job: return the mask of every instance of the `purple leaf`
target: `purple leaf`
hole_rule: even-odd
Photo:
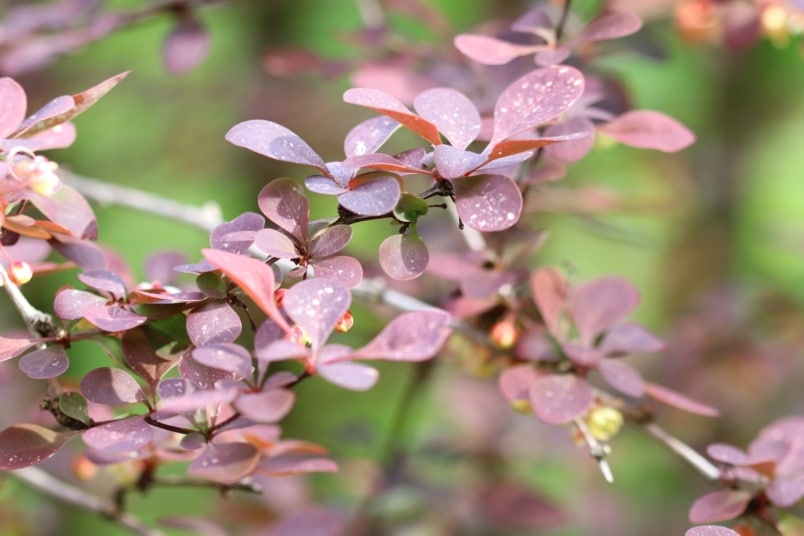
[[[272,321],[269,319],[262,323],[255,334],[254,343],[255,354],[258,359],[264,362],[270,362],[274,361],[307,357],[309,353],[308,349],[302,345],[298,344],[287,339],[284,331]]]
[[[576,36],[572,40],[573,44],[577,44],[595,41],[600,41],[614,39],[624,37],[636,33],[642,26],[642,21],[636,14],[623,11],[604,11],[587,23],[583,30]]]
[[[378,116],[362,122],[354,127],[347,135],[344,142],[344,152],[347,157],[356,156],[376,152],[400,126],[399,122],[385,116]]]
[[[161,399],[165,399],[177,397],[196,391],[193,385],[188,379],[182,378],[167,378],[160,381],[157,386],[157,393]]]
[[[372,367],[362,364],[349,362],[347,361],[321,365],[317,367],[317,373],[322,377],[331,383],[343,388],[356,391],[364,391],[369,389],[374,386],[379,378],[379,372]]]
[[[189,16],[182,16],[168,34],[163,45],[163,59],[167,72],[174,75],[182,74],[191,70],[201,63],[207,55],[210,47],[210,40],[207,31],[195,17]]]
[[[257,233],[253,244],[261,251],[267,255],[279,258],[289,259],[301,257],[300,253],[297,249],[297,244],[285,234],[275,229],[263,229]]]
[[[518,57],[534,53],[544,47],[544,45],[521,45],[487,36],[470,34],[460,34],[454,38],[454,44],[457,49],[472,60],[488,65],[503,65]]]
[[[610,386],[623,393],[632,397],[639,398],[644,395],[644,387],[642,378],[638,371],[623,361],[611,359],[603,359],[599,364],[597,368],[603,378]]]
[[[261,210],[269,220],[298,240],[302,245],[308,241],[309,208],[309,202],[300,184],[294,180],[287,178],[278,178],[268,183],[260,192],[258,198],[258,204]]]
[[[568,294],[568,287],[566,279],[556,268],[548,267],[533,271],[530,277],[532,297],[538,308],[544,322],[550,332],[554,337],[561,338],[559,329],[561,317],[565,310]]]
[[[348,191],[345,184],[343,185],[331,178],[319,175],[314,175],[306,178],[305,183],[306,188],[315,193],[326,195],[339,195]]]
[[[130,330],[146,322],[148,318],[138,314],[129,309],[125,308],[119,304],[114,303],[110,305],[102,304],[85,306],[82,311],[84,318],[92,324],[105,331],[113,333]]]
[[[0,362],[10,359],[19,355],[28,349],[37,344],[36,340],[24,338],[12,338],[0,337]]]
[[[432,122],[454,147],[458,149],[465,149],[470,143],[476,139],[480,131],[481,123],[480,116],[474,104],[463,94],[453,89],[447,88],[433,88],[425,91],[418,95],[414,101],[414,108],[420,116]]]
[[[717,490],[705,494],[697,499],[690,508],[689,515],[690,522],[695,524],[716,522],[729,520],[737,517],[744,512],[748,502],[752,499],[752,494],[746,491],[736,490]]]
[[[359,215],[372,216],[379,216],[392,211],[400,198],[401,192],[399,182],[392,176],[385,175],[373,177],[369,180],[358,182],[354,180],[350,182],[349,191],[340,195],[338,199],[341,206]]]
[[[650,353],[663,350],[666,346],[664,342],[656,337],[641,325],[631,322],[624,322],[607,330],[600,346],[601,352],[605,355],[622,355],[634,353]]]
[[[136,416],[114,421],[91,428],[83,432],[82,438],[89,447],[99,450],[110,452],[127,452],[136,451],[150,442],[153,435],[153,430],[144,420],[142,416]]]
[[[191,392],[181,395],[163,399],[159,407],[160,413],[168,415],[205,410],[209,408],[215,408],[223,404],[228,404],[237,398],[239,393],[239,388],[237,384],[222,386],[212,389],[204,389]]]
[[[719,412],[716,408],[701,403],[691,399],[669,388],[648,382],[643,382],[644,390],[646,394],[666,404],[685,411],[705,416],[714,417],[719,416]]]
[[[640,296],[635,287],[625,279],[617,277],[603,277],[584,283],[573,291],[570,299],[569,310],[579,334],[582,344],[591,345],[595,338],[608,328],[614,325],[635,309],[639,302]]]
[[[227,132],[225,139],[231,143],[276,160],[312,166],[322,171],[326,170],[326,165],[319,155],[301,138],[296,134],[282,125],[264,120],[249,120],[236,125]]]
[[[86,285],[102,293],[106,294],[113,300],[119,300],[125,298],[127,293],[126,286],[121,277],[114,273],[104,270],[96,270],[78,274],[78,279]]]
[[[80,387],[82,393],[88,400],[101,404],[116,405],[133,403],[145,401],[145,395],[137,382],[129,373],[122,369],[106,367],[93,369],[81,380]]]
[[[494,132],[489,146],[493,147],[498,142],[525,131],[530,130],[566,112],[583,94],[584,79],[580,71],[568,66],[550,66],[530,72],[509,85],[500,95],[495,106],[494,115]]]
[[[685,532],[685,536],[740,536],[740,534],[726,527],[709,525],[692,528]]]
[[[522,401],[530,401],[530,389],[531,385],[540,374],[531,366],[526,364],[522,364],[507,368],[501,374],[498,380],[498,387],[507,400],[512,404],[516,404]]]
[[[59,318],[66,320],[75,320],[83,318],[83,309],[89,306],[105,306],[107,300],[90,292],[68,288],[58,292],[54,301],[54,311]]]
[[[27,98],[24,89],[14,80],[8,77],[0,78],[0,138],[5,138],[17,129],[24,119],[27,105]]]
[[[253,258],[215,250],[206,249],[201,251],[208,261],[221,270],[247,294],[267,316],[284,328],[289,331],[289,327],[277,308],[274,297],[275,281],[273,270],[265,264]]]
[[[93,211],[86,199],[69,185],[63,184],[58,191],[47,197],[36,195],[31,196],[31,201],[47,218],[70,231],[74,237],[81,239],[96,240],[98,231],[96,219]],[[88,263],[72,258],[84,270],[96,269]]]
[[[59,237],[59,240],[50,240],[49,243],[53,249],[61,255],[75,262],[77,266],[85,270],[106,269],[108,264],[106,255],[97,244],[67,237]],[[57,194],[64,190],[64,185],[62,187]]]
[[[318,349],[323,345],[342,316],[347,311],[351,301],[351,295],[348,289],[342,285],[332,280],[318,278],[299,282],[288,290],[284,297],[283,303],[285,312],[304,332],[306,336],[310,338],[313,350]]]
[[[800,501],[804,494],[804,473],[800,473],[788,476],[778,476],[769,484],[765,490],[769,499],[777,506],[781,508],[790,508]]]
[[[12,137],[27,137],[26,129],[37,124],[69,113],[75,105],[75,102],[71,96],[60,96],[51,100],[35,112],[28,117],[21,123],[17,124],[18,128]]]
[[[384,272],[393,279],[400,280],[408,280],[416,278],[424,272],[429,261],[429,253],[426,245],[418,233],[410,231],[404,234],[395,234],[388,237],[381,243],[379,250],[379,261]]]
[[[251,212],[245,212],[231,221],[220,224],[213,229],[210,235],[210,244],[214,249],[218,249],[234,253],[243,253],[249,248],[253,241],[257,231],[263,229],[265,222],[265,218],[257,213]]]
[[[315,260],[310,263],[313,267],[314,271],[314,276],[318,278],[328,278],[333,279],[345,286],[349,288],[353,288],[361,282],[363,276],[362,265],[357,259],[347,256],[334,256],[318,260]]]
[[[706,450],[708,455],[713,459],[723,463],[740,466],[749,464],[750,460],[747,454],[741,450],[728,444],[716,443],[708,446]]]
[[[580,138],[552,144],[545,147],[545,154],[552,159],[564,163],[569,163],[577,161],[587,155],[594,145],[595,139],[595,130],[594,125],[589,119],[582,117],[574,117],[546,128],[543,134],[545,138],[573,135],[580,136]]]
[[[368,88],[353,88],[346,91],[342,97],[345,102],[369,108],[374,110],[393,119],[431,143],[437,145],[441,143],[439,132],[435,125],[425,119],[413,114],[397,99],[379,90]]]
[[[435,147],[433,154],[433,160],[437,170],[442,177],[446,179],[454,179],[463,176],[480,167],[487,162],[488,158],[487,156],[458,148],[448,145],[443,144]]]
[[[633,110],[625,113],[605,124],[598,127],[599,131],[604,132],[623,144],[641,148],[654,149],[665,152],[674,152],[679,151],[691,145],[695,140],[694,134],[676,120],[659,112],[647,110]]]
[[[189,380],[196,388],[203,390],[214,390],[220,381],[234,380],[236,376],[234,373],[220,369],[203,365],[191,358],[191,353],[187,352],[182,357],[179,362],[178,368],[179,374],[182,378]]]
[[[63,347],[58,345],[53,346],[49,346],[43,349],[36,350],[25,355],[18,361],[18,365],[21,371],[29,377],[33,379],[48,379],[57,377],[64,373],[69,367],[69,359]]]
[[[188,467],[188,474],[222,483],[234,483],[251,474],[257,468],[260,458],[260,452],[250,443],[233,442],[227,443],[210,444],[199,457],[193,460]]]
[[[319,258],[333,255],[339,252],[347,245],[351,238],[352,234],[352,228],[348,225],[333,225],[335,226],[326,227],[315,235],[310,244],[310,256]]]
[[[249,377],[253,369],[250,352],[241,346],[228,342],[217,342],[192,350],[192,358],[198,363],[209,367],[233,373],[239,378]]]
[[[324,449],[317,445],[301,441],[282,441],[269,450],[268,457],[260,463],[259,472],[274,475],[288,475],[301,473],[322,471],[331,472],[337,471],[337,465],[330,459],[323,457],[326,453]]]
[[[55,126],[49,129],[39,132],[35,134],[24,142],[25,145],[32,144],[42,149],[46,149],[65,148],[71,146],[74,142],[77,136],[77,132],[75,127],[71,122],[67,122]]]
[[[463,222],[471,228],[484,232],[491,232],[504,230],[510,228],[519,220],[523,205],[521,192],[515,182],[509,178],[502,175],[484,175],[482,176],[461,178],[453,181],[456,199],[456,208]]]
[[[582,344],[572,343],[563,343],[561,346],[564,352],[572,363],[582,368],[592,368],[597,367],[602,360],[603,356],[601,352],[595,347]]]
[[[14,470],[37,464],[53,456],[58,449],[78,433],[74,431],[59,433],[34,424],[16,424],[0,432],[0,470]]]
[[[272,389],[256,393],[248,393],[240,395],[234,405],[240,413],[256,422],[263,423],[273,423],[278,421],[285,417],[291,410],[295,401],[295,393],[285,389]]]
[[[558,355],[550,335],[545,327],[536,324],[522,332],[516,344],[514,352],[517,357],[528,360],[535,361],[558,361]]]
[[[451,316],[443,310],[429,310],[415,311],[402,314],[393,319],[379,334],[366,345],[352,353],[352,358],[379,359],[397,361],[422,361],[432,358],[440,349],[451,333],[449,325]]]
[[[168,372],[175,364],[175,361],[167,360],[160,357],[152,348],[145,333],[139,329],[126,331],[123,336],[121,345],[123,357],[127,365],[138,375],[146,380],[151,388],[153,389],[164,374]]]
[[[346,159],[342,164],[349,169],[356,170],[363,168],[368,168],[383,171],[401,173],[421,173],[424,171],[421,165],[410,163],[382,153],[368,153],[361,155],[353,156]],[[346,181],[348,182],[354,177],[351,177]]]
[[[537,377],[532,383],[530,389],[530,401],[535,414],[539,419],[548,424],[565,424],[583,415],[590,407],[594,399],[593,391],[585,380],[572,374],[550,374]]]
[[[204,303],[194,308],[188,313],[186,321],[186,331],[191,341],[195,346],[200,347],[215,343],[227,343],[234,342],[239,336],[242,330],[242,322],[236,311],[226,301],[212,301]]]

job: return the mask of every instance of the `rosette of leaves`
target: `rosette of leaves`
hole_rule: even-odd
[[[783,522],[775,521],[781,517],[772,510],[793,508],[804,496],[804,416],[790,416],[778,420],[763,428],[745,451],[727,444],[718,443],[707,446],[707,454],[721,465],[723,489],[708,492],[695,501],[689,511],[690,522],[698,524],[720,522],[739,518],[744,519],[746,526],[752,517],[772,524],[781,535],[795,534],[796,526],[800,529],[803,521],[791,515]]]
[[[688,411],[710,416],[718,414],[715,409],[692,400],[667,388],[643,380],[639,372],[620,358],[629,354],[658,352],[664,348],[664,343],[642,326],[624,319],[638,306],[639,293],[627,280],[616,277],[598,278],[572,289],[560,272],[552,268],[542,268],[531,273],[531,296],[538,309],[543,324],[534,323],[524,331],[514,350],[514,356],[540,366],[521,365],[510,368],[500,378],[501,391],[514,405],[526,400],[539,420],[551,424],[565,424],[584,416],[593,406],[596,400],[595,389],[587,377],[595,370],[607,385],[623,395],[634,398],[648,396]]]
[[[337,255],[348,243],[352,234],[351,226],[341,224],[328,224],[323,221],[309,221],[309,202],[302,188],[296,181],[286,178],[280,178],[272,181],[261,190],[258,199],[259,207],[269,220],[276,225],[279,229],[262,229],[255,236],[255,246],[265,253],[275,258],[292,260],[297,266],[289,275],[297,277],[302,276],[307,277],[312,267],[314,277],[327,277],[336,280],[350,288],[355,286],[362,280],[362,267],[357,260],[350,256]]]

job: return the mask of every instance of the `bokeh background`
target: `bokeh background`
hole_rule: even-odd
[[[692,42],[675,23],[673,2],[633,2],[633,6],[658,8],[640,33],[615,46],[594,64],[599,71],[618,78],[633,107],[663,111],[691,127],[699,141],[690,149],[671,155],[601,143],[560,182],[543,187],[531,200],[534,226],[549,230],[549,238],[533,260],[535,266],[558,264],[582,280],[609,273],[626,276],[644,296],[636,318],[669,342],[667,352],[635,361],[646,376],[722,409],[721,419],[711,419],[663,409],[658,415],[667,428],[699,449],[716,440],[745,446],[764,425],[781,416],[804,413],[802,343],[804,292],[804,61],[800,37],[766,39],[735,53],[716,43]],[[378,53],[355,41],[373,1],[252,1],[215,2],[197,11],[212,43],[209,55],[197,68],[178,76],[167,74],[162,59],[163,41],[174,23],[168,15],[155,17],[67,55],[38,70],[12,75],[28,90],[30,111],[58,95],[75,93],[123,70],[133,72],[94,108],[77,119],[78,139],[71,148],[50,153],[67,170],[195,205],[216,200],[227,220],[256,207],[256,194],[268,180],[284,175],[304,179],[306,169],[282,166],[224,142],[225,131],[240,121],[257,117],[279,122],[301,135],[327,160],[341,159],[343,134],[369,114],[341,102],[355,65]],[[490,377],[455,358],[440,361],[426,387],[417,394],[397,438],[405,450],[405,472],[370,507],[392,521],[381,533],[408,536],[451,534],[580,536],[591,535],[683,535],[689,504],[709,486],[684,464],[638,430],[625,430],[611,443],[615,484],[606,484],[583,448],[576,448],[566,431],[550,429],[507,408]],[[211,514],[240,534],[265,534],[262,522],[314,500],[349,515],[370,490],[390,454],[385,444],[415,367],[383,365],[381,382],[369,393],[345,392],[313,380],[300,385],[297,405],[285,424],[285,435],[325,444],[343,469],[338,474],[270,481],[264,498],[232,496],[223,501],[211,490],[164,489],[130,497],[131,510],[150,521],[172,513]],[[157,250],[179,250],[195,261],[209,240],[202,231],[156,216],[108,204],[96,207],[102,243],[116,249],[141,278],[146,259]],[[528,1],[430,0],[421,2],[442,16],[443,26],[427,28],[418,17],[392,10],[414,2],[387,2],[389,23],[399,43],[455,53],[450,36],[511,21],[532,6]],[[127,534],[110,524],[75,509],[64,509],[8,475],[0,475],[0,535]],[[12,361],[0,364],[3,427],[32,411],[42,386],[27,384]],[[304,47],[332,61],[326,73],[278,77],[272,54],[287,47]],[[24,290],[36,306],[50,311],[55,290],[76,280],[71,273],[43,276]],[[365,225],[357,229],[351,250],[371,264],[388,227]],[[70,378],[106,363],[103,354],[88,344],[72,348]],[[357,304],[355,340],[375,334],[383,317]],[[74,482],[69,457],[59,455],[48,468]],[[8,330],[21,326],[12,307],[3,301],[0,320]],[[489,474],[517,484],[484,496]],[[140,9],[146,1],[102,1],[103,9]],[[577,0],[580,17],[589,18],[604,2]],[[314,217],[332,214],[332,200],[317,199]],[[104,493],[117,474],[84,484]],[[456,533],[450,519],[476,519]],[[15,2],[0,0],[0,22]]]

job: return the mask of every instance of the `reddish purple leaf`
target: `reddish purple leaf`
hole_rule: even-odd
[[[595,368],[602,360],[603,356],[601,352],[595,347],[582,344],[572,343],[562,343],[561,346],[566,355],[572,363],[582,368]]]
[[[659,112],[648,110],[634,110],[623,114],[606,124],[599,126],[598,130],[607,134],[624,144],[640,148],[654,149],[666,152],[674,152],[679,151],[691,145],[695,140],[694,134],[679,122],[672,118]]]
[[[347,256],[334,256],[310,262],[314,270],[314,276],[318,278],[328,278],[333,279],[345,286],[349,288],[353,288],[361,282],[363,276],[362,265],[357,259]]]
[[[554,361],[558,360],[558,354],[556,351],[554,343],[546,328],[540,325],[536,324],[522,332],[516,344],[514,352],[517,357],[528,360],[537,361]]]
[[[14,470],[40,463],[53,456],[58,449],[79,433],[75,431],[59,433],[34,424],[16,424],[0,432],[0,470]]]
[[[195,346],[200,347],[215,343],[227,343],[234,342],[239,336],[242,330],[242,322],[236,311],[227,302],[211,300],[200,305],[191,310],[187,315],[186,326],[187,333],[191,341]]]
[[[319,175],[314,175],[306,178],[305,183],[306,188],[312,192],[324,195],[339,195],[348,191],[346,184],[332,179],[332,178]],[[348,177],[345,182],[348,183]]]
[[[346,91],[342,97],[345,102],[369,108],[374,110],[393,119],[436,146],[442,142],[437,128],[433,123],[410,112],[407,107],[395,98],[382,91],[369,88],[353,88]]]
[[[304,346],[291,341],[286,338],[286,333],[272,321],[268,319],[260,325],[255,335],[254,342],[255,355],[260,360],[264,362],[307,357],[310,351]]]
[[[539,375],[535,368],[526,364],[506,368],[501,374],[498,380],[498,387],[507,400],[512,404],[516,404],[522,401],[530,401],[530,389],[531,385]]]
[[[400,127],[400,123],[386,116],[378,116],[362,122],[354,127],[347,135],[344,142],[344,152],[347,157],[357,156],[376,152],[395,131]]]
[[[599,364],[597,368],[603,378],[610,386],[623,393],[632,397],[639,398],[644,395],[644,387],[643,380],[638,371],[626,363],[620,360],[610,359],[603,359]]]
[[[778,476],[769,484],[765,490],[769,499],[777,506],[781,508],[791,508],[804,497],[804,473],[800,472],[789,476]]]
[[[161,358],[153,349],[145,333],[140,329],[135,329],[124,332],[121,346],[124,360],[129,367],[138,375],[147,381],[150,387],[154,388],[163,375],[169,371],[176,363],[174,361]]]
[[[77,136],[77,132],[75,127],[71,122],[67,122],[55,126],[49,129],[36,133],[32,137],[25,140],[24,145],[30,147],[29,143],[41,149],[48,149],[65,148],[71,146],[74,142]]]
[[[623,322],[607,330],[602,342],[600,348],[604,355],[623,355],[633,353],[649,353],[663,350],[666,346],[664,342],[656,337],[641,325],[631,322]]]
[[[384,272],[393,279],[400,280],[408,280],[416,278],[424,272],[429,261],[429,253],[426,245],[418,233],[410,231],[404,234],[395,234],[388,237],[381,243],[379,250],[379,262]]]
[[[350,241],[352,234],[352,228],[348,225],[336,225],[326,227],[315,235],[311,241],[310,246],[310,256],[319,258],[333,255],[343,249]]]
[[[124,307],[117,303],[109,305],[103,304],[85,306],[82,311],[84,318],[97,327],[105,331],[113,333],[126,331],[134,328],[147,322],[148,318],[138,314],[131,310]]]
[[[377,216],[389,213],[393,210],[399,200],[401,193],[399,182],[393,176],[381,175],[361,182],[352,181],[349,186],[350,190],[340,195],[338,199],[341,206],[357,214],[369,216]]]
[[[19,369],[32,379],[48,379],[57,377],[64,373],[69,367],[69,358],[63,347],[58,345],[48,346],[48,347],[30,352],[22,357],[18,362]]]
[[[206,30],[195,17],[183,16],[168,34],[163,45],[163,59],[167,72],[174,75],[180,74],[190,71],[202,62],[208,54],[210,46],[210,39]]]
[[[181,377],[190,381],[194,387],[203,390],[215,390],[219,381],[228,381],[236,379],[236,374],[228,371],[203,365],[191,358],[191,352],[186,352],[179,361],[178,370]]]
[[[433,161],[441,177],[448,179],[454,179],[466,175],[479,168],[488,161],[488,157],[484,155],[454,147],[450,145],[443,144],[435,147],[433,155]]]
[[[201,251],[209,262],[221,270],[247,294],[267,316],[288,331],[291,330],[278,310],[274,298],[275,282],[273,270],[265,264],[253,258],[216,250],[205,249]]]
[[[246,251],[254,241],[254,235],[265,226],[265,218],[257,213],[251,212],[245,212],[231,221],[222,223],[214,228],[210,235],[210,244],[214,249],[218,249],[235,253],[242,253]]]
[[[248,393],[240,395],[234,404],[235,407],[240,413],[258,423],[272,423],[277,422],[286,416],[292,408],[295,401],[295,393],[286,389],[272,389],[256,393]]]
[[[276,160],[312,166],[322,171],[326,170],[326,164],[321,158],[302,138],[282,125],[264,120],[249,120],[236,125],[227,132],[225,139],[231,143]]]
[[[548,127],[543,134],[545,138],[573,135],[580,136],[576,139],[570,140],[552,144],[545,147],[545,154],[554,160],[564,163],[569,163],[577,161],[587,155],[594,145],[595,141],[595,128],[593,123],[585,117],[574,117]]]
[[[263,229],[256,234],[254,241],[254,245],[265,254],[274,257],[288,259],[302,257],[297,248],[297,244],[283,232],[273,229]]]
[[[90,401],[102,404],[115,405],[134,403],[145,401],[145,395],[137,382],[127,371],[117,368],[103,367],[92,370],[81,380],[80,389],[83,395]]]
[[[640,297],[635,287],[625,279],[617,277],[603,277],[584,283],[573,291],[570,299],[569,310],[583,345],[591,345],[598,335],[610,327],[616,324],[637,307]]]
[[[713,459],[723,463],[734,465],[748,465],[750,462],[748,455],[742,450],[728,444],[716,443],[708,446],[707,449],[707,454]]]
[[[294,180],[287,178],[278,178],[268,183],[259,193],[258,202],[260,209],[268,219],[302,243],[306,243],[308,239],[309,209],[309,202],[301,185]]]
[[[746,491],[736,490],[717,490],[705,494],[697,499],[690,508],[689,515],[690,522],[695,524],[716,522],[729,520],[737,517],[744,512],[748,502],[752,499],[752,494]]]
[[[345,523],[341,516],[335,512],[318,507],[306,507],[300,510],[289,513],[272,525],[266,536],[340,536],[345,534]]]
[[[457,49],[472,60],[488,65],[503,65],[518,57],[534,53],[543,48],[545,45],[521,45],[482,35],[468,34],[459,34],[454,39],[454,44]]]
[[[420,163],[412,163],[381,153],[367,153],[367,154],[352,156],[343,161],[342,165],[349,169],[356,170],[363,168],[399,173],[422,173],[423,169]]]
[[[47,197],[36,194],[31,196],[31,201],[47,218],[70,231],[74,237],[80,239],[95,240],[97,236],[97,224],[94,213],[87,200],[73,188],[66,184],[62,184],[58,191]],[[83,270],[90,270],[102,268],[92,266],[87,263],[83,263],[78,259],[73,259]]]
[[[562,339],[562,330],[560,330],[560,319],[565,310],[569,290],[567,282],[563,275],[556,269],[551,267],[546,267],[532,272],[530,280],[532,297],[538,308],[545,324],[552,335],[558,339]]]
[[[314,350],[321,348],[342,316],[347,311],[351,301],[351,294],[347,288],[332,280],[317,278],[299,282],[286,292],[283,302],[285,311],[292,320],[298,324],[310,340]]]
[[[685,536],[740,536],[740,534],[726,527],[709,525],[690,528],[685,534]]]
[[[329,382],[346,389],[358,391],[364,391],[369,389],[374,386],[379,378],[379,372],[374,368],[364,364],[345,361],[328,364],[322,364],[317,367],[317,373]]]
[[[594,394],[587,381],[572,374],[550,374],[540,376],[533,381],[530,390],[530,397],[531,405],[537,417],[547,424],[565,424],[583,415],[590,407],[594,399]]]
[[[83,309],[88,306],[93,306],[105,305],[107,300],[90,292],[69,288],[58,291],[54,301],[54,311],[59,318],[66,320],[75,320],[83,318]]]
[[[12,78],[4,77],[0,79],[0,138],[7,138],[24,121],[27,104],[27,98],[24,89]]]
[[[520,189],[512,179],[502,175],[485,175],[481,176],[461,178],[452,181],[455,190],[457,211],[464,223],[474,229],[484,232],[502,231],[511,227],[519,220],[522,211],[523,201]]]
[[[197,362],[205,366],[233,373],[237,378],[244,378],[250,376],[253,368],[249,351],[241,346],[228,342],[218,342],[197,348],[192,351],[192,358]]]
[[[463,94],[456,90],[448,88],[433,88],[425,91],[418,95],[414,101],[414,108],[420,116],[432,122],[453,146],[458,149],[464,149],[477,138],[480,131],[481,123],[480,116],[474,104]]]
[[[82,273],[77,276],[79,280],[88,286],[102,293],[104,293],[113,300],[119,300],[125,298],[127,293],[125,284],[120,276],[112,272],[104,270],[96,270]]]
[[[38,343],[35,340],[24,338],[12,338],[0,337],[0,362],[10,359],[19,355]]]
[[[188,467],[187,472],[191,475],[226,484],[236,482],[253,473],[259,463],[261,453],[250,443],[233,442],[227,443],[210,444],[199,457],[193,460]]]
[[[99,450],[113,453],[136,451],[150,442],[153,435],[153,430],[144,420],[141,415],[117,420],[91,428],[83,432],[82,438],[89,447]]]
[[[566,66],[550,66],[532,71],[515,81],[502,92],[497,101],[494,112],[494,133],[488,146],[493,147],[498,142],[543,124],[567,111],[583,94],[584,84],[584,77],[577,69]]]
[[[449,325],[451,318],[449,314],[441,310],[429,310],[415,311],[402,314],[393,319],[379,334],[366,345],[352,353],[352,358],[378,359],[397,361],[422,361],[434,357],[451,333]]]
[[[237,383],[229,385],[221,386],[219,384],[213,389],[203,389],[185,393],[185,394],[162,399],[159,409],[160,413],[168,415],[207,410],[211,408],[216,409],[219,405],[227,404],[235,400],[239,394],[239,387]]]
[[[643,382],[644,390],[646,394],[666,404],[677,408],[686,411],[704,416],[715,417],[719,415],[719,411],[715,408],[693,400],[669,388],[648,382]]]
[[[619,38],[634,34],[642,27],[642,20],[636,14],[624,11],[604,11],[598,15],[585,26],[581,33],[576,36],[572,39],[572,44],[577,44],[595,41],[601,41]]]

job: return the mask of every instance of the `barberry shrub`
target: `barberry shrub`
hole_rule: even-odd
[[[801,377],[801,364],[778,360],[793,347],[776,321],[756,334],[759,315],[780,310],[759,300],[744,314],[748,299],[716,279],[694,299],[674,297],[687,310],[663,326],[637,310],[646,292],[630,280],[620,242],[640,244],[645,225],[610,213],[666,208],[595,182],[610,151],[615,175],[652,167],[648,181],[692,191],[693,144],[737,150],[737,133],[704,131],[700,136],[667,113],[638,105],[621,65],[637,55],[672,55],[675,47],[654,37],[667,17],[644,26],[643,16],[667,15],[660,2],[549,2],[523,7],[518,19],[457,31],[438,12],[417,2],[356,2],[362,26],[349,36],[354,50],[340,58],[298,47],[271,46],[244,73],[261,68],[272,77],[253,82],[260,96],[221,129],[209,157],[195,142],[221,101],[234,107],[246,81],[201,81],[214,88],[175,118],[162,107],[163,96],[139,92],[127,106],[172,118],[147,159],[136,145],[114,147],[107,138],[135,124],[116,124],[73,162],[54,153],[81,140],[73,120],[92,106],[97,117],[138,74],[133,64],[77,93],[54,98],[31,113],[33,73],[81,60],[62,55],[88,53],[145,20],[171,22],[161,46],[163,68],[172,75],[197,76],[214,57],[216,20],[235,14],[221,43],[252,25],[232,6],[190,0],[113,10],[91,1],[9,7],[0,31],[0,178],[2,279],[17,326],[0,335],[0,393],[6,405],[0,432],[0,469],[13,481],[106,519],[106,526],[139,534],[525,534],[576,529],[593,534],[796,535],[804,531],[799,509],[804,491],[804,420],[799,395],[743,433],[727,433],[741,424],[740,400]],[[218,164],[224,153],[260,169],[260,181],[245,205],[224,217],[215,203],[197,207],[135,189],[82,177],[76,169],[110,157],[116,173],[156,163],[161,173],[193,175]],[[672,16],[678,36],[739,51],[795,40],[804,8],[797,2],[678,2]],[[709,486],[689,486],[681,504],[662,501],[661,522],[644,516],[640,497],[618,498],[621,477],[656,502],[661,469],[685,465]],[[562,222],[546,212],[573,217],[610,249],[594,260],[568,243],[555,263],[550,244],[562,240]],[[171,229],[171,222],[187,223],[208,243],[164,252],[150,225]],[[3,499],[10,534],[65,532],[45,516],[27,519],[15,502]],[[183,191],[195,201],[225,200],[241,181],[229,176],[210,187]],[[698,361],[710,346],[732,350],[740,378]],[[701,189],[729,216],[738,184],[726,170],[723,185]],[[116,224],[119,206],[144,213],[107,241],[103,229]],[[312,100],[299,76],[346,89]],[[264,14],[290,25],[290,12],[263,6]],[[610,488],[582,489],[587,470]],[[160,163],[186,151],[184,169]],[[640,430],[658,446],[628,436],[627,429]],[[146,494],[141,505],[131,505],[133,492]],[[142,270],[123,259],[144,257]],[[651,365],[660,354],[670,365]]]

